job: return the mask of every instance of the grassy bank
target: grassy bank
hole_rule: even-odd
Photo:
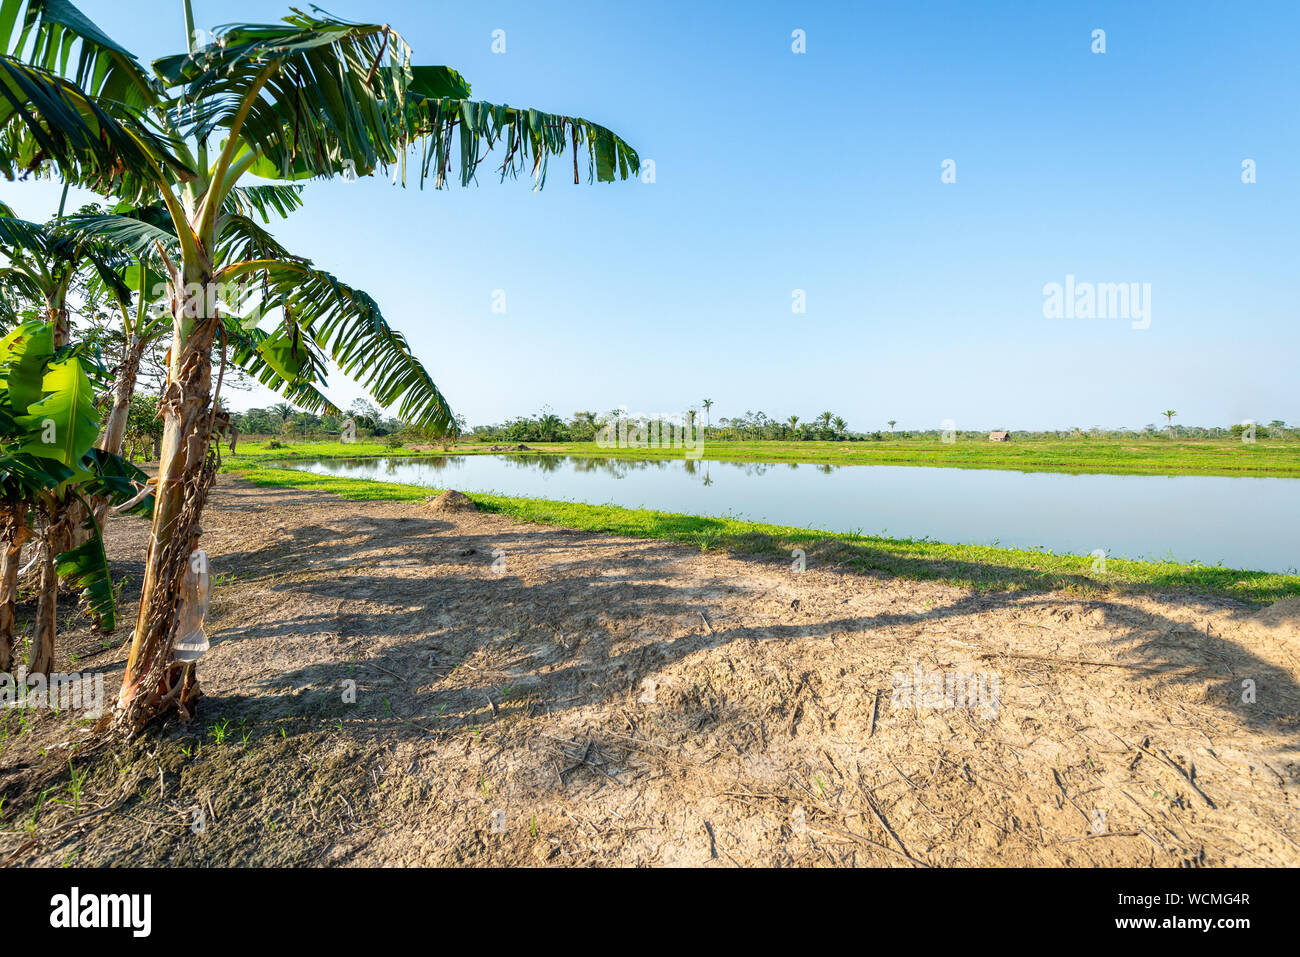
[[[810,564],[833,563],[858,571],[943,582],[983,590],[1031,591],[1065,589],[1085,595],[1100,595],[1115,591],[1228,597],[1259,605],[1300,594],[1300,577],[1169,562],[1141,562],[1107,559],[1105,574],[1093,573],[1091,557],[1053,554],[1045,551],[964,545],[826,532],[732,520],[636,509],[479,494],[469,495],[482,510],[529,522],[667,541],[790,562],[792,549],[803,549]],[[314,474],[265,466],[249,461],[227,461],[222,469],[259,485],[321,490],[347,499],[420,501],[432,494],[427,488]]]
[[[897,465],[1012,470],[1082,474],[1185,475],[1300,477],[1300,441],[1262,439],[1252,444],[1236,440],[1118,439],[1039,439],[997,443],[962,439],[949,445],[931,437],[861,442],[705,442],[703,459],[713,461],[855,465]],[[295,456],[350,457],[445,455],[444,450],[424,446],[393,448],[379,442],[344,444],[337,441],[287,443],[279,449],[269,449],[264,441],[240,444],[236,460],[274,459]],[[527,443],[535,453],[650,460],[683,458],[681,449],[606,449],[592,443]],[[491,454],[490,444],[467,442],[453,447],[454,455]]]

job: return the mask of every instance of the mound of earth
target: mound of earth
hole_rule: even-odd
[[[448,490],[426,500],[425,508],[430,511],[452,512],[477,511],[477,507],[473,500],[459,491]]]
[[[1252,616],[1245,622],[1244,629],[1249,633],[1292,639],[1300,639],[1300,598],[1289,598],[1278,601]]]
[[[489,451],[533,451],[530,447],[522,443],[514,446],[504,445],[495,445],[490,447]]]

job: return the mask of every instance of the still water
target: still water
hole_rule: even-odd
[[[433,458],[392,457],[373,460],[292,460],[275,464],[317,473],[439,488],[737,518],[780,525],[960,543],[1044,548],[1059,553],[1088,554],[1103,548],[1109,557],[1221,564],[1228,567],[1295,573],[1300,565],[1300,479],[1091,475],[919,467],[770,464],[693,461],[638,461],[547,455],[451,455]]]

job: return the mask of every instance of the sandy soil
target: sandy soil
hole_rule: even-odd
[[[10,719],[0,757],[0,860],[13,864],[877,865],[881,866],[1300,865],[1300,601],[1257,610],[1220,600],[983,595],[956,588],[699,552],[680,546],[513,523],[501,517],[411,504],[347,502],[322,493],[259,489],[224,477],[207,514],[205,542],[219,578],[209,623],[214,645],[199,667],[205,698],[194,723],[165,725],[130,747],[94,742],[77,714],[27,711],[26,732]],[[111,555],[123,577],[123,622],[107,649],[76,615],[62,639],[61,670],[105,670],[111,696],[119,681],[148,528],[132,518],[110,524]],[[934,675],[974,679],[974,702],[933,693]],[[922,679],[915,700],[898,676]]]

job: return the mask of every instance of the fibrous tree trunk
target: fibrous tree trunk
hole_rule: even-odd
[[[132,336],[116,373],[113,389],[113,402],[98,446],[101,450],[120,455],[129,418],[130,405],[135,389],[139,368],[146,343],[139,336]]]
[[[199,517],[215,475],[215,461],[211,449],[211,351],[218,322],[205,302],[200,318],[182,318],[183,305],[173,296],[176,317],[167,384],[160,401],[165,426],[161,449],[151,537],[147,555],[138,616],[114,723],[119,732],[132,736],[151,720],[174,707],[184,719],[189,717],[200,694],[193,666],[174,661],[172,650],[183,578],[201,533]],[[209,289],[210,275],[195,274],[187,262],[184,287]]]
[[[45,507],[47,523],[38,545],[41,550],[36,574],[37,610],[28,668],[29,675],[48,674],[53,664],[57,622],[59,581],[55,564],[55,557],[72,545],[72,530],[79,524],[80,510],[70,513],[65,502],[57,497],[47,499]],[[53,346],[56,350],[67,344],[70,337],[70,318],[65,304],[50,304],[47,317],[52,329]]]
[[[68,548],[70,540],[71,517],[61,503],[55,503],[51,509],[53,513],[44,535],[38,567],[38,600],[32,645],[27,671],[32,675],[48,675],[52,669],[57,629],[58,597],[59,585],[54,558]]]
[[[17,581],[23,543],[31,535],[26,523],[26,504],[20,503],[4,512],[0,520],[0,672],[10,672],[13,667],[13,649],[18,586]]]
[[[98,446],[101,450],[117,455],[122,453],[125,435],[129,419],[130,407],[146,342],[138,336],[132,336],[123,355],[123,359],[116,372],[112,394],[112,404]],[[91,501],[97,523],[102,531],[109,514],[109,503],[101,496],[93,496]],[[79,544],[92,533],[84,522],[74,532],[75,539],[74,544]]]

